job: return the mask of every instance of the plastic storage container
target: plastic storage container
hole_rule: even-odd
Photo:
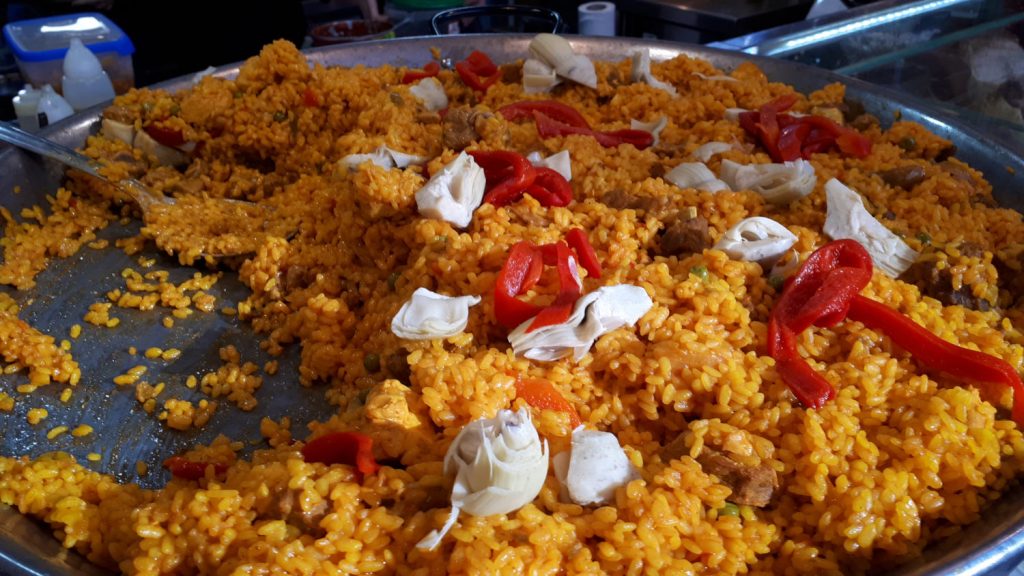
[[[115,24],[103,15],[96,13],[78,13],[7,23],[3,28],[4,37],[14,56],[25,80],[35,86],[50,84],[59,90],[61,86],[64,59],[72,38],[79,38],[98,58],[110,78],[117,93],[123,93],[134,85],[134,75],[132,64],[133,45],[129,37]]]

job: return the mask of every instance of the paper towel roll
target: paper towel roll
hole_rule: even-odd
[[[602,1],[586,2],[578,7],[578,30],[581,35],[594,36],[614,36],[616,32],[616,8],[614,3]]]

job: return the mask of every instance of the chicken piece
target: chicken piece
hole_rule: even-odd
[[[361,427],[361,431],[371,436],[374,441],[373,448],[375,457],[379,460],[395,459],[425,448],[430,449],[433,444],[433,429],[427,424],[429,420],[417,395],[411,388],[394,379],[389,379],[381,382],[368,392],[363,409],[363,415],[367,424]]]
[[[453,108],[448,111],[442,122],[443,134],[442,132],[443,144],[446,148],[458,151],[462,150],[468,146],[475,140],[479,138],[480,134],[476,127],[478,121],[490,118],[494,114],[469,108]]]
[[[737,504],[758,507],[765,507],[771,500],[775,490],[779,485],[776,471],[769,465],[765,463],[758,466],[746,466],[737,462],[724,453],[705,446],[697,459],[706,473],[714,475],[725,485],[730,487],[733,492],[729,500]]]
[[[301,502],[301,490],[286,489],[276,494],[277,502],[276,511],[284,521],[291,525],[302,528],[311,533],[322,534],[323,530],[319,528],[320,521],[326,516],[328,509],[327,501],[322,500],[307,510],[303,509]]]
[[[670,200],[665,197],[652,197],[633,194],[620,189],[613,189],[604,193],[600,200],[603,203],[612,208],[621,209],[632,209],[656,214],[663,211],[668,207]]]
[[[662,236],[660,246],[660,254],[666,256],[673,256],[684,257],[694,253],[699,253],[712,245],[711,238],[709,234],[709,223],[705,218],[698,216],[694,218],[689,218],[684,214],[679,214],[672,220],[668,221]]]

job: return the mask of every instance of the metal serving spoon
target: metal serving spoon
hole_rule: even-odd
[[[70,148],[25,131],[6,122],[0,122],[0,141],[43,155],[115,186],[129,196],[138,205],[143,215],[143,221],[148,224],[154,222],[154,211],[175,207],[175,199],[155,193],[135,178],[126,178],[116,181],[112,180],[101,173],[102,164]],[[255,218],[266,222],[269,215],[269,209],[258,204],[232,199],[204,199],[211,211],[219,210],[224,213],[237,212],[242,209],[253,214]],[[255,252],[255,242],[236,242],[233,248],[219,249],[214,253],[201,252],[201,255],[216,258],[238,256]],[[216,237],[239,236],[252,238],[252,230],[233,230],[228,226],[217,231]],[[211,238],[193,237],[191,242],[209,247]],[[160,246],[169,251],[181,251],[179,246],[173,249],[166,246]],[[196,216],[193,214],[181,214],[188,221]]]

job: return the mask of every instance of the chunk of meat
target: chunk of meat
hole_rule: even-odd
[[[776,471],[768,463],[753,467],[743,465],[730,458],[727,454],[704,446],[697,459],[706,473],[716,476],[721,482],[732,489],[732,494],[729,499],[736,504],[763,507],[770,503],[775,490],[779,485]]]
[[[432,111],[428,111],[424,110],[417,113],[416,117],[416,121],[422,124],[437,124],[442,122],[441,116],[438,112]]]
[[[953,178],[966,184],[970,187],[970,191],[973,193],[976,189],[977,184],[972,174],[965,168],[957,163],[946,160],[940,163],[940,167]]]
[[[953,281],[949,267],[938,268],[935,261],[930,259],[920,259],[906,271],[902,277],[905,281],[917,285],[923,294],[933,298],[948,306],[956,305],[975,310],[986,311],[992,308],[993,304],[988,299],[974,295],[971,286],[964,284],[958,289],[953,289]],[[961,254],[968,257],[979,257],[983,252],[982,247],[969,243],[964,243],[959,246]]]
[[[388,355],[385,360],[385,367],[389,374],[395,379],[403,383],[408,384],[411,373],[407,358],[409,352],[404,348],[399,348],[398,350]]]
[[[600,201],[611,208],[622,209],[632,209],[656,214],[661,212],[668,208],[670,201],[667,197],[652,197],[633,194],[620,189],[612,189],[603,194]]]
[[[660,162],[654,162],[649,169],[649,173],[651,178],[661,178],[666,174],[667,170],[664,164]]]
[[[907,190],[911,189],[925,180],[926,176],[925,170],[919,165],[909,164],[886,170],[878,173],[885,183],[891,186],[898,187]]]
[[[709,224],[706,218],[698,216],[694,218],[689,218],[684,215],[678,215],[673,220],[668,221],[660,242],[660,254],[666,256],[673,256],[682,257],[701,252],[712,245],[711,238],[709,234]]]
[[[522,66],[517,63],[507,63],[499,66],[499,69],[502,75],[501,78],[501,82],[507,84],[520,84],[522,81]]]
[[[382,381],[370,390],[366,397],[363,412],[366,424],[359,429],[373,438],[373,454],[378,460],[401,459],[407,455],[415,455],[416,451],[428,450],[433,447],[433,428],[427,424],[429,420],[425,407],[419,397],[411,388],[392,378]]]
[[[868,113],[863,113],[853,119],[849,124],[849,126],[859,131],[866,131],[874,127],[880,126],[880,122],[878,118]]]
[[[478,120],[490,118],[494,114],[469,108],[454,108],[449,110],[443,119],[442,124],[443,130],[442,134],[443,144],[446,148],[459,151],[464,149],[480,136],[476,128],[476,124]]]

